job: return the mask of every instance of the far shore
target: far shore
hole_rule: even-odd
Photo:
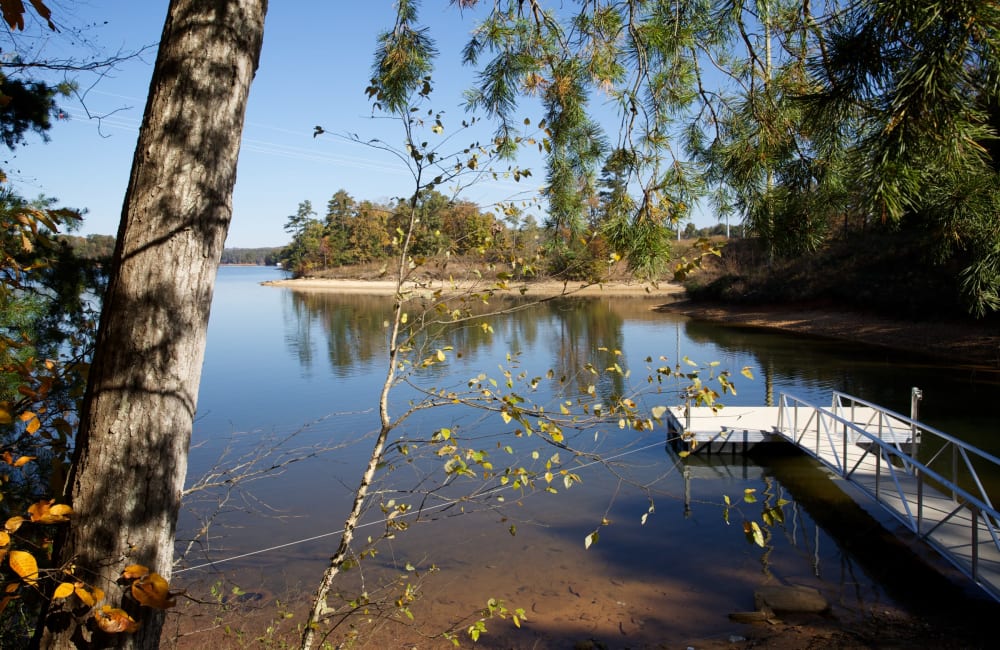
[[[682,285],[671,282],[652,283],[613,281],[596,284],[576,282],[539,281],[526,283],[510,282],[504,293],[514,296],[522,295],[535,298],[546,298],[580,296],[637,297],[658,298],[668,302],[683,298],[686,293]],[[396,283],[391,280],[374,280],[301,278],[266,281],[263,285],[289,288],[295,291],[324,291],[353,294],[382,295],[393,295],[396,291]],[[488,290],[496,286],[484,280],[478,283],[466,281],[433,280],[425,282],[407,282],[404,286],[404,291],[431,293],[439,290],[445,293]]]
[[[591,285],[572,282],[539,281],[527,283],[510,283],[509,292],[512,296],[523,295],[537,299],[560,297],[587,296],[647,298],[660,303],[649,306],[651,309],[734,326],[767,328],[839,339],[911,352],[984,369],[1000,370],[1000,333],[990,322],[898,320],[864,312],[846,310],[833,306],[817,308],[794,305],[747,305],[689,302],[683,285],[674,282],[649,283],[614,281]],[[333,279],[288,279],[263,282],[269,286],[286,287],[296,291],[334,292],[346,294],[393,295],[397,289],[394,281],[386,280]],[[435,280],[421,285],[409,283],[405,290],[428,294],[440,289],[443,293],[485,290],[491,287],[486,281],[479,284]]]

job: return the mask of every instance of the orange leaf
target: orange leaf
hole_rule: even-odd
[[[169,592],[169,584],[163,577],[156,573],[149,574],[133,583],[131,588],[132,594],[141,605],[148,606],[157,609],[167,609],[176,606],[176,600],[172,598]]]
[[[93,614],[99,628],[107,633],[132,633],[138,630],[139,624],[130,616],[125,611],[106,605],[100,610]]]
[[[10,535],[6,532],[0,531],[0,547],[7,547],[10,543]]]
[[[2,453],[4,454],[0,454],[0,459],[1,459],[8,464],[13,464],[13,457],[10,451],[6,451]]]
[[[32,434],[36,433],[39,429],[41,425],[39,418],[35,418],[28,422],[26,427],[26,431],[28,434]]]
[[[4,526],[5,531],[9,533],[13,533],[17,531],[25,520],[25,518],[20,516],[10,517],[5,523]]]
[[[69,596],[74,593],[74,587],[73,583],[63,582],[58,585],[53,594],[53,599],[60,599],[65,598]]]
[[[27,422],[29,420],[36,418],[36,413],[29,411],[24,411],[19,415],[19,419],[23,422]]]
[[[11,464],[16,468],[22,467],[22,466],[35,459],[37,457],[31,456],[21,456]]]
[[[67,521],[67,515],[72,513],[72,508],[63,504],[53,505],[54,499],[40,501],[28,508],[28,512],[33,522],[45,524],[53,524]]]
[[[34,585],[37,580],[38,576],[38,569],[37,562],[33,555],[27,552],[19,550],[12,550],[9,556],[9,564],[12,570],[28,584]]]
[[[128,566],[123,570],[122,577],[124,579],[129,580],[142,578],[150,574],[150,569],[142,565],[134,564]]]

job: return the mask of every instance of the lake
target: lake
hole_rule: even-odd
[[[415,412],[402,425],[377,487],[377,502],[409,505],[404,530],[389,529],[375,502],[359,537],[390,535],[344,582],[345,593],[400,577],[421,585],[423,596],[413,606],[414,619],[431,631],[458,624],[493,596],[527,611],[528,623],[511,641],[529,648],[533,639],[605,639],[614,645],[641,644],[652,639],[674,642],[738,633],[744,628],[728,620],[728,613],[753,609],[752,590],[762,583],[799,583],[819,588],[841,618],[862,617],[874,607],[911,606],[915,589],[933,591],[937,575],[905,562],[893,540],[880,533],[879,518],[845,500],[828,475],[801,457],[680,462],[664,445],[664,430],[619,429],[614,419],[598,426],[565,427],[566,444],[585,453],[577,455],[527,436],[514,437],[517,425],[482,407],[446,405]],[[378,394],[385,375],[385,321],[392,311],[388,297],[306,293],[259,285],[282,272],[262,267],[221,267],[214,299],[190,463],[189,484],[215,467],[236,464],[255,468],[295,461],[236,492],[208,490],[194,494],[181,520],[179,549],[187,551],[176,581],[235,584],[265,604],[310,594],[334,550],[376,428]],[[720,398],[726,405],[763,405],[785,391],[824,405],[836,389],[908,414],[911,386],[922,388],[921,420],[1000,455],[1000,433],[990,405],[1000,403],[999,374],[861,345],[765,331],[718,326],[652,310],[660,301],[648,298],[582,298],[527,305],[494,299],[491,306],[519,307],[487,321],[442,328],[438,338],[416,341],[417,361],[446,349],[446,361],[421,370],[393,391],[391,412],[398,418],[422,392],[463,393],[481,372],[503,384],[508,371],[517,391],[553,412],[628,396],[643,409],[680,403],[680,380],[655,381],[657,367],[718,362],[717,371],[730,370],[737,393]],[[476,478],[446,475],[428,440],[443,428],[466,445],[488,452],[497,469],[508,464],[542,472],[555,453],[556,492],[518,490]],[[763,507],[777,507],[782,519],[765,528],[765,547],[747,542],[741,522],[760,519]],[[189,548],[182,541],[209,522],[207,539]],[[566,490],[560,467],[581,479]],[[403,443],[432,453],[404,454]],[[596,531],[598,540],[587,549],[584,541]],[[726,515],[725,498],[737,505]],[[739,374],[749,366],[753,381]],[[623,372],[604,372],[618,363]]]

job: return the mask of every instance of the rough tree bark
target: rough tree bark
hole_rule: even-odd
[[[171,0],[164,26],[122,213],[112,274],[105,299],[67,494],[76,513],[58,552],[59,560],[90,585],[102,588],[111,604],[122,602],[123,589],[115,583],[126,564],[141,563],[169,579],[178,509],[184,479],[216,272],[231,217],[231,198],[248,93],[260,53],[267,0]],[[143,621],[135,635],[93,636],[65,611],[52,608],[38,634],[41,647],[157,647],[164,618],[160,612],[137,611],[134,602],[122,605]]]

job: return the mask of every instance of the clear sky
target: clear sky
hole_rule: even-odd
[[[410,194],[413,186],[403,165],[386,153],[330,135],[312,137],[317,124],[334,134],[356,133],[364,140],[378,137],[396,146],[403,139],[399,126],[373,117],[366,93],[377,34],[393,25],[393,0],[310,2],[303,0],[270,1],[261,62],[251,90],[233,204],[233,219],[226,245],[230,247],[281,246],[290,240],[282,226],[302,201],[309,200],[321,216],[332,194],[343,187],[355,198],[381,201]],[[56,22],[80,29],[85,47],[66,51],[70,29],[28,44],[47,55],[65,51],[85,57],[97,48],[104,56],[151,47],[100,78],[90,73],[71,73],[83,98],[60,101],[68,119],[55,122],[47,144],[35,136],[0,163],[20,193],[30,199],[42,194],[59,199],[60,205],[88,210],[81,233],[116,234],[158,41],[168,6],[167,0],[50,0]],[[446,0],[424,0],[420,14],[441,51],[435,67],[433,108],[445,111],[446,132],[467,117],[461,105],[461,91],[474,83],[473,71],[461,65],[460,52],[473,26],[473,15],[463,15]],[[486,204],[538,190],[545,176],[537,155],[520,161],[535,173],[526,181],[483,182],[464,192],[462,198]],[[542,115],[528,107],[524,114],[535,123]],[[489,129],[476,135],[488,138]]]

